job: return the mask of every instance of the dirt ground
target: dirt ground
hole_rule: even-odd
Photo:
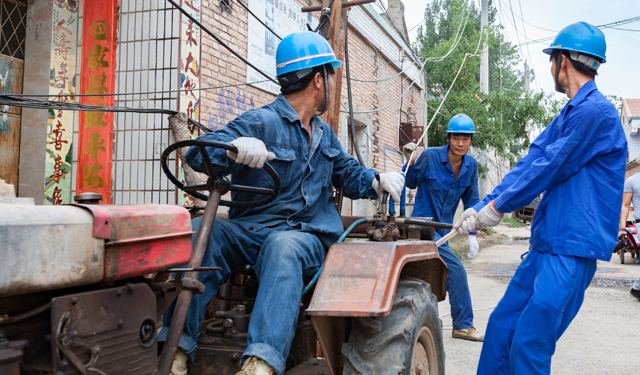
[[[597,272],[591,285],[586,291],[584,303],[579,313],[558,343],[552,362],[551,374],[568,374],[595,375],[610,374],[621,375],[640,374],[640,302],[628,293],[632,282],[640,276],[640,264],[635,264],[627,253],[626,264],[620,264],[620,260],[615,253],[611,262],[599,262]],[[496,228],[496,233],[488,235],[479,232],[480,253],[473,259],[465,259],[463,262],[467,270],[474,310],[475,327],[484,333],[493,307],[498,303],[519,263],[521,254],[527,251],[530,233],[527,228],[515,228],[502,224]],[[446,354],[446,374],[451,375],[464,375],[475,374],[482,344],[451,338],[450,304],[445,300],[439,304],[439,312],[445,328],[444,343]],[[452,248],[466,253],[466,238],[452,242]]]

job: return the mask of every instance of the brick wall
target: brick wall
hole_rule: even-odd
[[[378,79],[398,74],[401,65],[406,66],[411,60],[407,58],[401,63],[401,46],[389,42],[390,38],[376,20],[358,7],[351,11],[349,38],[350,69],[352,77],[363,79]],[[233,87],[202,92],[201,123],[216,130],[246,111],[262,106],[274,100],[276,96],[251,86]],[[400,169],[401,157],[397,150],[400,101],[385,110],[365,115],[371,124],[365,130],[371,155],[372,166],[380,171]],[[241,55],[246,57],[248,40],[247,23],[249,14],[245,9],[232,2],[228,5],[220,0],[214,0],[203,5],[203,23]],[[201,87],[238,84],[246,82],[246,65],[207,35],[203,33]],[[387,105],[401,94],[401,75],[390,80],[376,83],[352,81],[354,111],[369,110]],[[419,120],[421,111],[420,104],[420,86],[414,85],[402,100],[403,121]],[[344,108],[348,108],[346,79],[342,81],[342,100]],[[346,142],[345,121],[341,121],[339,136],[343,146],[347,147]],[[319,2],[301,0],[296,2],[302,6],[315,5]],[[412,83],[404,76],[403,91]],[[408,74],[414,77],[417,69],[413,68]]]

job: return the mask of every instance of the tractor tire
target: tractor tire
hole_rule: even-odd
[[[444,375],[445,356],[443,344],[442,323],[438,314],[437,299],[431,291],[431,286],[422,280],[411,278],[402,278],[398,284],[392,309],[388,316],[357,318],[352,319],[352,326],[348,342],[342,345],[342,353],[345,358],[343,375]]]

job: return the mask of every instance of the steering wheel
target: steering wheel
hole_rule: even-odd
[[[203,200],[207,200],[209,196],[198,191],[207,190],[218,189],[224,194],[229,191],[238,191],[266,195],[267,197],[254,201],[243,201],[239,202],[235,201],[220,200],[219,204],[230,207],[243,207],[243,208],[260,206],[273,201],[281,187],[281,181],[276,171],[266,162],[263,169],[270,175],[274,182],[275,186],[273,189],[233,184],[226,178],[218,174],[207,152],[205,147],[210,147],[221,148],[236,153],[238,148],[228,143],[210,140],[201,140],[195,139],[176,142],[165,149],[161,156],[161,163],[162,169],[171,182],[172,182],[180,189],[195,197]],[[197,146],[202,157],[208,178],[206,184],[187,186],[178,179],[170,170],[167,163],[168,156],[173,152],[183,147],[187,147],[191,146]]]

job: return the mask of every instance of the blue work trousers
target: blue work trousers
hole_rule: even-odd
[[[565,331],[578,312],[584,299],[584,293],[591,281],[597,268],[595,259],[546,253],[531,249],[517,270],[504,295],[490,316],[480,358],[477,374],[497,375],[508,374],[550,374],[551,358],[554,353],[557,341]]]
[[[451,307],[451,314],[454,329],[463,329],[473,327],[473,311],[472,304],[466,271],[460,259],[451,250],[447,242],[438,248],[440,255],[449,269],[447,284],[447,289],[449,300]],[[437,241],[442,237],[436,230],[434,241]]]
[[[242,357],[241,364],[250,356],[259,357],[272,366],[278,375],[284,374],[287,357],[295,334],[303,287],[303,277],[313,275],[321,266],[325,257],[325,248],[316,235],[299,231],[286,224],[254,230],[248,224],[217,218],[214,223],[202,264],[203,267],[221,267],[222,271],[200,272],[198,280],[205,285],[205,293],[193,295],[179,346],[193,362],[197,348],[197,339],[208,304],[218,292],[220,286],[229,279],[232,269],[248,264],[253,265],[259,280],[259,289],[250,321],[247,342],[248,346]],[[163,342],[166,338],[174,307],[165,313],[163,327],[159,335],[158,341]],[[197,231],[201,219],[193,219],[193,228]]]

